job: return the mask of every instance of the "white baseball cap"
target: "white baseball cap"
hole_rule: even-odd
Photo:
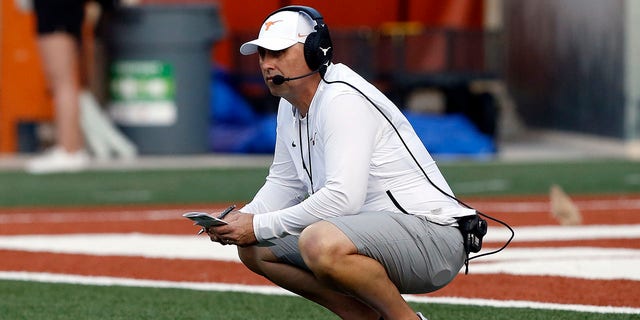
[[[282,11],[274,14],[267,18],[261,27],[258,39],[244,43],[240,48],[241,55],[249,55],[255,53],[260,46],[266,49],[276,51],[285,49],[297,43],[304,43],[308,35],[314,31],[315,22],[306,14],[302,12],[288,11]]]

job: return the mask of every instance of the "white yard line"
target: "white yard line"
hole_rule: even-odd
[[[548,199],[544,200],[532,201],[498,201],[494,202],[490,201],[478,201],[477,205],[477,209],[483,212],[489,213],[493,212],[514,213],[530,213],[549,212],[550,208],[550,204]],[[595,199],[591,200],[574,200],[574,202],[580,210],[597,211],[634,210],[640,209],[640,199],[618,199],[602,200]]]
[[[294,296],[294,294],[275,286],[264,286],[216,283],[175,282],[169,281],[145,280],[109,277],[101,277],[29,272],[0,272],[0,279],[9,280],[44,282],[51,283],[63,283],[85,285],[118,286],[169,288],[185,289],[207,291],[228,291],[261,294]],[[613,313],[620,314],[640,314],[640,308],[602,306],[567,304],[548,303],[528,301],[507,301],[487,299],[477,299],[453,297],[430,297],[410,295],[405,295],[405,299],[412,302],[425,303],[470,305],[506,308],[527,308],[553,310],[560,310],[609,314]]]
[[[526,301],[482,299],[451,297],[435,297],[413,296],[405,296],[405,300],[414,302],[465,305],[470,305],[507,308],[528,308],[537,309],[558,310],[584,312],[599,313],[640,314],[640,308],[623,307],[601,306],[569,304],[546,303],[542,302]]]
[[[631,225],[592,225],[570,226],[528,226],[514,227],[515,234],[513,242],[536,241],[542,242],[551,241],[576,240],[618,239],[635,239],[640,238],[640,224],[635,224]],[[507,228],[490,226],[484,240],[487,242],[493,242],[498,243],[506,241],[511,234]]]
[[[640,274],[636,269],[640,262],[640,250],[632,249],[577,247],[560,247],[558,248],[511,248],[497,254],[486,256],[470,262],[470,271],[475,274],[505,274],[529,276],[549,276],[595,280],[625,280],[640,281]]]
[[[53,235],[32,235],[0,236],[0,249],[15,250],[34,252],[44,252],[106,256],[134,256],[150,258],[183,259],[231,261],[239,262],[236,246],[223,246],[218,243],[212,243],[206,235],[195,236],[196,228],[194,228],[194,235],[189,236],[179,235],[156,235],[132,233],[118,234],[75,234]]]
[[[508,248],[502,252],[473,261],[472,266],[474,273],[483,273],[487,274],[500,273],[519,275],[537,275],[570,277],[588,279],[624,279],[640,281],[640,274],[636,271],[640,261],[640,249],[585,247],[558,247],[544,248],[544,241],[559,239],[583,239],[585,234],[592,235],[597,232],[588,232],[584,230],[567,230],[574,227],[540,228],[532,227],[523,233],[522,238],[541,242],[538,246]],[[0,236],[0,249],[33,252],[44,252],[106,256],[125,256],[172,259],[213,260],[239,262],[235,246],[225,246],[210,242],[206,236],[184,235],[159,235],[126,233],[124,234],[88,234]],[[632,226],[599,226],[603,230],[598,236],[605,238],[619,238],[640,239],[640,224]],[[517,229],[517,236],[521,234]]]

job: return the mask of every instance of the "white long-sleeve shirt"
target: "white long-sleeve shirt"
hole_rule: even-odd
[[[259,242],[292,234],[298,234],[309,224],[332,217],[367,211],[400,211],[385,192],[390,191],[401,207],[411,214],[424,215],[436,223],[453,223],[453,217],[475,214],[474,210],[463,208],[455,201],[434,188],[417,166],[395,131],[375,107],[355,90],[344,84],[329,84],[321,81],[312,101],[308,114],[303,119],[293,106],[284,99],[280,100],[277,118],[277,136],[274,157],[267,179],[252,201],[242,208],[241,212],[254,213],[253,225],[256,236]],[[435,163],[407,120],[395,105],[370,83],[342,64],[329,65],[325,78],[329,81],[340,80],[350,83],[369,97],[393,123],[411,151],[433,183],[448,194],[454,195]]]

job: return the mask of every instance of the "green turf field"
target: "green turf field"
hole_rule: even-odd
[[[15,281],[0,281],[0,319],[336,319],[325,310],[301,298],[289,296],[270,296],[255,294],[212,292],[178,289],[162,289],[39,283]],[[111,171],[100,171],[61,175],[33,176],[18,172],[0,172],[0,208],[132,204],[177,204],[248,201],[262,183],[267,172],[266,168],[244,169],[218,169]],[[640,193],[640,163],[616,160],[612,161],[585,161],[538,163],[450,162],[441,163],[440,167],[459,197],[479,197],[493,195],[546,195],[551,184],[560,184],[569,194],[606,193],[613,194]],[[561,320],[640,319],[640,315],[623,315],[541,310],[411,303],[415,309],[422,312],[431,319],[557,319]]]
[[[338,319],[334,315],[322,308],[300,297],[253,294],[230,292],[214,292],[179,289],[167,289],[39,283],[16,281],[0,281],[0,319],[94,320],[115,319],[148,319],[159,320],[192,319],[241,320],[250,319],[271,320],[292,319],[305,320]],[[537,320],[621,320],[640,319],[640,315],[605,314],[518,308],[503,308],[440,304],[428,304],[410,303],[415,310],[420,311],[430,319],[451,320],[455,319],[512,320],[516,319]]]
[[[52,206],[135,204],[170,204],[248,201],[263,182],[268,168],[216,168],[211,169],[119,171],[92,171],[74,174],[59,174],[36,176],[20,172],[0,172],[0,207],[31,206]],[[537,163],[459,162],[443,162],[440,167],[455,193],[460,196],[517,195],[546,194],[553,183],[560,184],[569,194],[608,193],[640,193],[640,162],[613,160],[609,161],[584,161]]]

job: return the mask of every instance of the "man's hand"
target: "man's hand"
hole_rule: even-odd
[[[214,227],[210,227],[207,231],[210,237],[211,241],[218,242],[224,245],[231,244],[243,247],[253,245],[257,243],[257,240],[253,228],[253,214],[241,213],[236,211],[227,215],[224,220],[228,222],[228,224]]]

